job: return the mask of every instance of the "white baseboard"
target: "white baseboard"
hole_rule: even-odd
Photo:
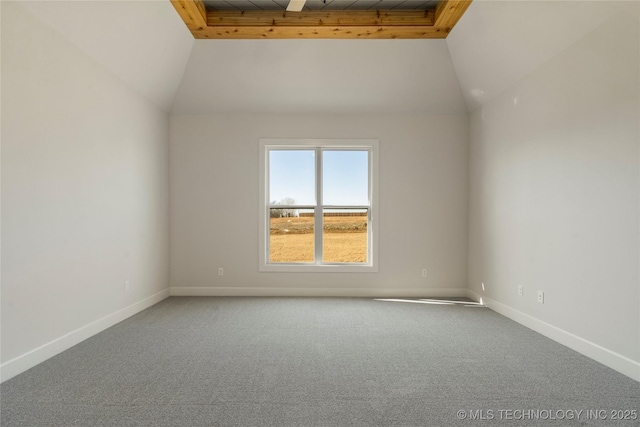
[[[469,298],[480,301],[492,310],[521,324],[596,361],[621,373],[637,381],[640,381],[640,363],[569,332],[538,319],[506,305],[486,297],[482,297],[469,289],[468,294]]]
[[[170,296],[270,296],[293,297],[369,297],[373,298],[386,297],[466,297],[468,293],[466,288],[417,288],[395,289],[357,288],[322,288],[250,287],[170,287]]]
[[[7,380],[66,350],[100,332],[153,305],[170,296],[169,288],[164,290],[79,328],[28,352],[4,363],[0,367],[0,378],[2,382]]]

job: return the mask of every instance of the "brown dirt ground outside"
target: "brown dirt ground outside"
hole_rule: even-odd
[[[353,217],[324,217],[323,247],[323,262],[342,262],[346,263],[357,262],[361,263],[367,261],[367,220],[365,216],[357,216]],[[314,251],[313,218],[305,217],[294,217],[290,218],[270,218],[270,262],[314,262]]]

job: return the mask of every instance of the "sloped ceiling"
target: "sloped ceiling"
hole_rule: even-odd
[[[25,1],[20,4],[104,65],[123,80],[161,108],[178,113],[220,112],[362,114],[427,113],[458,113],[476,109],[606,22],[624,17],[638,19],[640,3],[636,1],[613,1],[475,0],[445,40],[194,40],[169,0],[135,1]]]
[[[638,19],[640,2],[634,1],[574,1],[512,0],[508,1],[474,0],[446,40],[467,106],[472,111],[489,101],[530,73],[607,21],[629,17]]]
[[[446,113],[475,110],[608,21],[630,16],[637,18],[639,3],[635,1],[617,1],[474,0],[445,41],[427,40],[316,40],[196,41],[174,108],[174,112],[223,112],[250,111],[254,112],[391,113],[411,112]]]
[[[435,40],[196,40],[173,109],[176,113],[235,112],[270,113],[379,114],[418,112],[425,113],[465,113],[466,109],[445,41]]]
[[[193,38],[168,0],[150,1],[127,1],[107,0],[105,1],[24,1],[19,3],[43,22],[53,28],[163,110],[169,111],[171,107],[193,44]]]

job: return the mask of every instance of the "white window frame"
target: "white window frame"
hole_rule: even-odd
[[[264,272],[377,272],[378,232],[378,155],[379,141],[375,139],[259,139],[259,271]],[[316,156],[316,177],[316,187],[315,222],[314,232],[315,254],[315,261],[311,263],[268,263],[269,247],[269,209],[270,205],[269,194],[269,159],[268,152],[272,149],[289,149],[346,150],[350,149],[368,151],[369,155],[369,206],[341,206],[337,208],[366,208],[368,212],[367,263],[323,263],[321,259],[322,239],[317,237],[322,235],[322,227],[317,228],[318,224],[322,224],[322,208],[332,208],[322,205],[322,168],[320,156]]]

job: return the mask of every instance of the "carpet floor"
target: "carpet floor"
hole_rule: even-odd
[[[6,427],[69,426],[478,426],[575,425],[640,426],[640,384],[614,371],[477,304],[461,302],[335,298],[171,297],[4,383],[0,387],[1,425]]]

